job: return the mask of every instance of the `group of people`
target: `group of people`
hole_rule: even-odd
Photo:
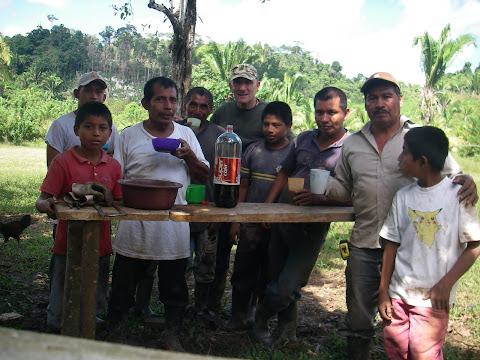
[[[458,165],[448,153],[448,140],[441,130],[431,127],[419,127],[399,113],[403,100],[398,82],[388,73],[374,73],[362,86],[369,122],[358,132],[351,134],[343,127],[349,113],[346,94],[336,87],[326,87],[316,94],[314,100],[316,128],[295,136],[292,132],[292,111],[285,102],[264,103],[255,96],[260,84],[256,69],[250,64],[239,64],[232,69],[229,84],[235,100],[222,104],[213,114],[213,96],[206,88],[196,87],[189,91],[182,106],[187,116],[201,119],[201,124],[196,134],[189,128],[187,120],[175,121],[178,105],[178,89],[173,81],[164,77],[153,78],[145,84],[142,105],[148,112],[148,119],[125,129],[118,135],[105,102],[107,83],[96,71],[81,75],[75,94],[79,109],[54,121],[46,137],[48,171],[35,207],[54,219],[53,203],[71,189],[71,183],[100,182],[110,188],[116,200],[122,196],[116,180],[123,178],[164,179],[181,183],[175,204],[186,204],[185,189],[189,183],[206,184],[206,200],[213,201],[213,172],[215,140],[230,124],[242,140],[241,182],[238,202],[292,202],[298,206],[319,205],[353,205],[355,216],[346,269],[348,311],[337,330],[347,338],[349,359],[368,359],[378,311],[384,320],[385,349],[389,359],[441,358],[450,307],[453,303],[457,280],[468,270],[480,253],[480,227],[474,205],[478,199],[475,184],[470,176],[462,174]],[[110,223],[104,222],[101,238],[97,314],[104,312],[106,307],[110,255],[116,252],[106,321],[117,330],[131,309],[144,316],[154,315],[149,306],[154,278],[157,271],[159,296],[164,308],[166,349],[182,351],[179,333],[186,310],[201,318],[211,317],[220,309],[228,274],[232,244],[238,240],[232,277],[232,297],[231,316],[224,326],[231,330],[249,330],[252,338],[265,345],[296,341],[298,318],[297,302],[314,266],[329,229],[329,223],[281,223],[277,224],[225,223],[221,224],[135,221],[120,221],[115,238],[110,242]],[[66,223],[60,220],[56,229],[50,271],[51,290],[46,324],[53,329],[61,329],[66,247]],[[328,169],[330,176],[325,195],[310,192],[310,169]],[[181,139],[181,146],[170,154],[156,152],[150,143],[155,136]],[[288,177],[304,178],[304,187],[291,198],[286,189]],[[195,279],[194,304],[188,305],[186,274],[192,271]],[[272,337],[268,324],[273,315],[278,315],[277,339]]]

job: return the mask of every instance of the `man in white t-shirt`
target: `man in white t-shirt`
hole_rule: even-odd
[[[74,146],[80,145],[79,139],[75,134],[73,130],[77,110],[75,110],[60,117],[53,121],[45,137],[45,142],[47,145],[47,167],[49,166],[54,157],[60,153],[68,150]],[[78,101],[78,108],[82,105],[88,102],[93,101],[104,103],[106,99],[106,94],[107,84],[103,77],[96,71],[92,71],[82,75],[79,79],[77,88],[73,92],[74,96]],[[112,133],[106,144],[106,150],[109,155],[113,154],[113,150],[115,145],[115,141],[118,140],[118,132],[114,124],[112,126]]]
[[[187,260],[190,255],[190,231],[188,222],[158,221],[130,221],[120,220],[112,246],[116,254],[112,275],[112,289],[108,309],[108,318],[113,327],[120,323],[134,302],[135,288],[139,280],[144,278],[152,266],[158,265],[158,285],[160,300],[163,304],[166,328],[164,339],[164,347],[168,350],[183,351],[177,336],[188,301],[188,290],[185,275]],[[139,178],[174,181],[183,185],[178,191],[175,204],[186,204],[185,194],[192,177],[201,182],[207,181],[209,173],[208,161],[204,157],[201,147],[191,128],[177,124],[173,119],[177,109],[178,91],[175,82],[165,77],[157,77],[150,80],[145,84],[142,104],[149,114],[149,119],[122,130],[119,142],[115,149],[114,156],[121,164],[124,179]],[[151,144],[153,138],[167,138],[180,139],[181,147],[170,153],[156,152]]]

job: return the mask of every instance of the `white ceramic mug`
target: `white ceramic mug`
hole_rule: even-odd
[[[326,190],[327,185],[329,176],[330,175],[330,171],[322,169],[311,169],[310,172],[310,189],[313,194],[324,194]]]

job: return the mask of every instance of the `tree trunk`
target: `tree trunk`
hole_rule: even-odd
[[[173,9],[167,9],[164,5],[156,4],[154,0],[150,0],[149,7],[165,14],[170,21],[174,32],[170,49],[172,57],[172,79],[176,82],[178,89],[178,93],[179,109],[182,109],[183,100],[191,85],[192,63],[193,48],[195,36],[196,16],[196,0],[186,0],[186,7],[184,0],[180,1],[178,8],[174,13]]]

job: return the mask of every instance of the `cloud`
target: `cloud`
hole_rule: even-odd
[[[66,8],[69,2],[68,0],[28,0],[28,3],[36,4],[40,4],[45,5],[50,7],[59,9],[62,8]]]

